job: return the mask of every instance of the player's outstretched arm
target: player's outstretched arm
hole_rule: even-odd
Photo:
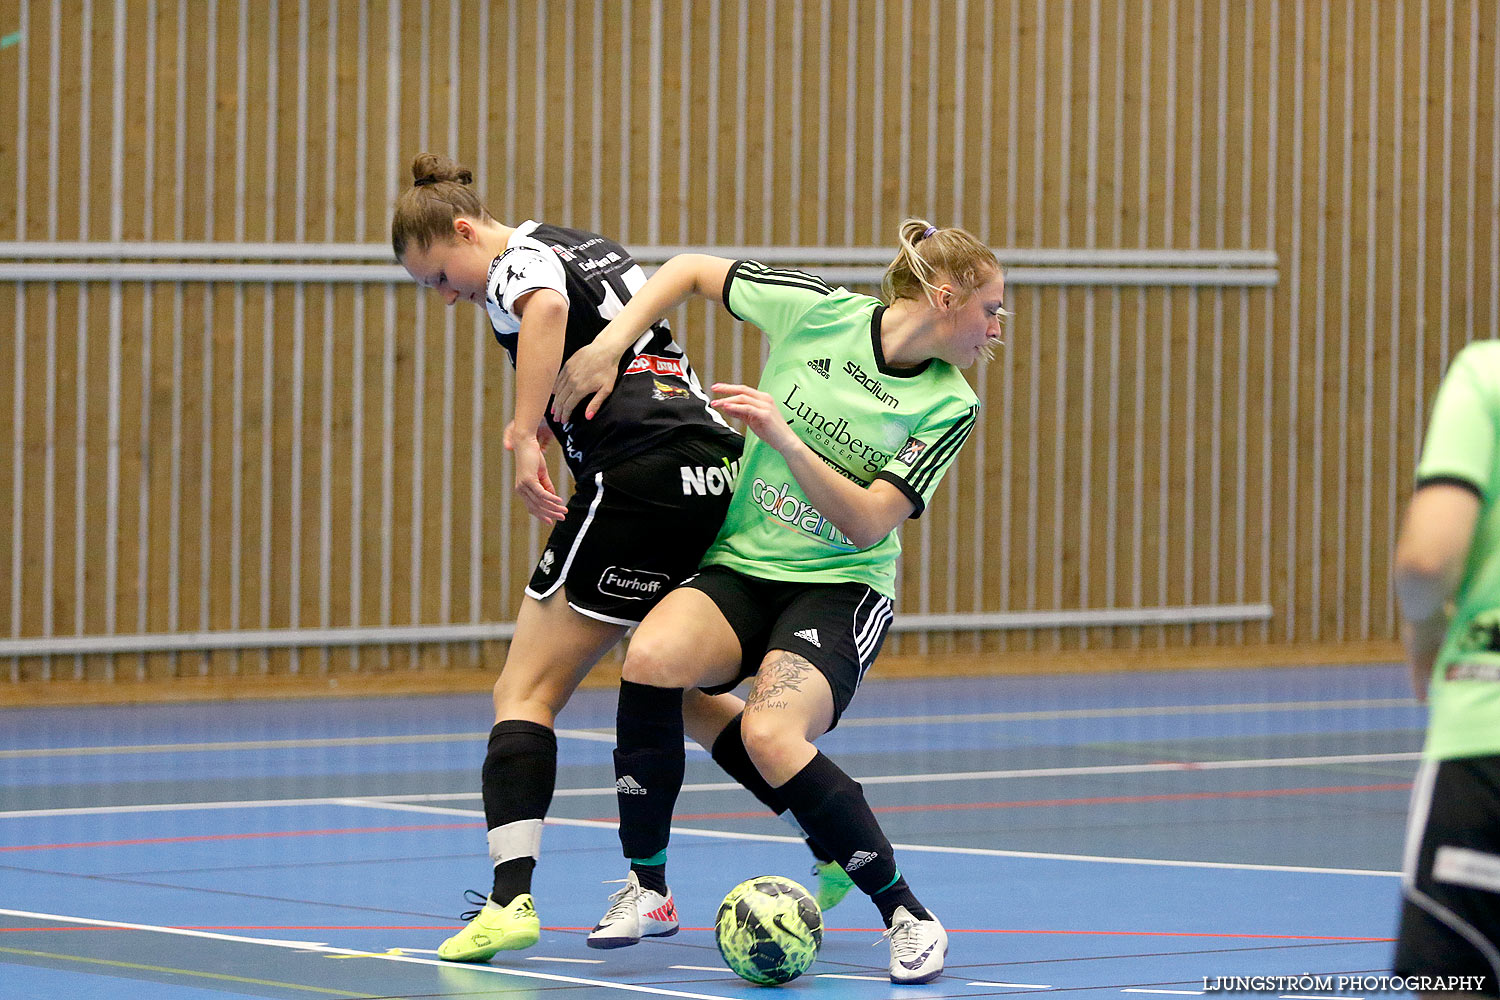
[[[705,254],[682,254],[667,260],[631,298],[592,343],[575,352],[559,374],[553,388],[553,418],[563,422],[583,400],[592,394],[593,398],[585,411],[585,419],[591,419],[612,391],[621,357],[650,326],[672,309],[694,295],[721,302],[723,285],[733,261]]]

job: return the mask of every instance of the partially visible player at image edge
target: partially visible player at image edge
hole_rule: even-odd
[[[1394,583],[1402,614],[1402,636],[1417,697],[1430,703],[1430,716],[1422,760],[1413,788],[1402,874],[1403,901],[1393,969],[1402,976],[1482,976],[1482,987],[1472,995],[1500,996],[1500,734],[1500,480],[1500,342],[1473,342],[1457,354],[1436,395],[1416,476],[1417,483],[1396,547]]]

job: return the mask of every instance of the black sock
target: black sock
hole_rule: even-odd
[[[761,775],[752,762],[743,744],[742,727],[743,711],[730,721],[715,740],[710,752],[712,757],[725,772],[739,783],[775,814],[781,817],[787,810],[786,803]],[[817,861],[826,863],[832,860],[831,854],[820,847],[810,836],[804,836],[805,841]]]
[[[874,894],[871,898],[880,911],[886,926],[891,925],[895,909],[900,906],[905,906],[910,913],[919,920],[931,919],[931,915],[918,901],[898,870],[895,882],[888,888]]]
[[[648,861],[632,860],[630,868],[636,875],[638,881],[642,888],[665,894],[668,890],[665,874],[665,864],[664,860],[659,864],[653,864]]]
[[[530,892],[532,874],[537,863],[542,822],[550,805],[556,781],[557,755],[555,733],[545,726],[522,720],[504,720],[493,726],[482,771],[482,789],[491,860],[495,867],[491,897],[497,905],[506,905],[518,895]]]
[[[825,848],[843,867],[856,886],[874,899],[887,923],[896,906],[905,904],[915,917],[926,918],[927,914],[907,888],[896,867],[892,848],[865,799],[860,785],[819,752],[804,768],[776,790],[788,806],[810,839]]]
[[[617,711],[617,748],[614,753],[621,844],[626,859],[651,859],[665,851],[669,838],[672,812],[683,782],[685,764],[682,689],[662,688],[622,680]]]

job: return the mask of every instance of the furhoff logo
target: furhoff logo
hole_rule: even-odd
[[[538,569],[544,574],[550,573],[555,561],[555,552],[550,548],[545,551],[538,564]]]
[[[598,585],[598,591],[604,595],[627,599],[648,599],[663,593],[670,583],[670,579],[666,574],[656,573],[634,569],[609,566],[601,575]]]

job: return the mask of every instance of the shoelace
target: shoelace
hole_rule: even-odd
[[[918,931],[919,920],[912,919],[895,923],[881,934],[882,940],[889,938],[893,955],[899,960],[910,959],[918,954],[921,943]],[[876,941],[871,946],[878,946],[882,941]]]
[[[465,889],[464,894],[464,901],[478,908],[464,912],[460,916],[460,920],[467,922],[475,918],[484,908],[488,902],[488,896],[473,889]]]
[[[607,911],[601,923],[607,922],[613,918],[624,916],[635,902],[640,889],[631,885],[628,878],[627,879],[605,880],[603,884],[626,883],[623,887],[610,895],[611,905]]]

